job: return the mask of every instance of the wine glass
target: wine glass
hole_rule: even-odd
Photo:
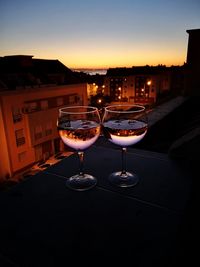
[[[80,191],[88,190],[96,185],[97,181],[96,177],[89,174],[84,173],[83,169],[84,151],[94,143],[98,138],[100,134],[100,118],[98,110],[96,107],[86,106],[70,106],[59,109],[59,115],[57,121],[57,127],[60,136],[62,140],[65,144],[73,149],[77,152],[79,159],[79,173],[67,179],[66,184],[69,188]]]
[[[104,135],[108,140],[115,144],[120,146],[122,150],[122,167],[121,171],[118,171],[111,174],[108,179],[113,184],[120,187],[130,187],[135,185],[138,183],[139,179],[137,174],[126,171],[126,155],[127,147],[135,144],[143,138],[147,132],[148,123],[147,122],[147,118],[144,106],[140,105],[113,105],[111,106],[105,107],[104,114],[102,122],[102,126]]]

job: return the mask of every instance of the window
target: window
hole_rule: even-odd
[[[26,102],[24,103],[24,107],[22,109],[24,114],[25,113],[29,113],[34,112],[38,110],[39,110],[38,105],[39,104],[35,101],[33,102]]]
[[[148,77],[144,76],[137,76],[135,82],[136,87],[135,88],[135,93],[136,97],[143,98],[141,99],[145,99],[149,98],[149,93],[150,89],[151,81]]]
[[[16,139],[16,143],[17,147],[22,145],[25,144],[24,130],[22,129],[18,129],[20,130],[16,130],[15,133]]]
[[[42,138],[42,126],[40,125],[36,125],[38,126],[35,126],[34,130],[34,134],[35,140],[37,140],[41,138]]]
[[[69,95],[69,104],[76,104],[80,101],[80,97],[76,94],[77,95]]]
[[[75,97],[75,102],[77,103],[81,102],[81,96],[80,98],[77,94]]]
[[[63,97],[59,97],[55,100],[57,100],[57,106],[62,106],[64,102],[63,99]]]
[[[41,110],[45,110],[48,109],[48,100],[44,100],[40,101]]]
[[[28,106],[29,106],[30,113],[31,112],[38,110],[37,109],[37,102],[32,102],[31,103],[30,102]]]
[[[36,145],[35,148],[35,160],[36,162],[42,160],[43,158],[42,149],[42,145],[40,144],[38,145]]]
[[[19,122],[22,120],[22,116],[20,108],[16,107],[13,107],[12,110],[13,121],[14,123]]]
[[[52,134],[52,122],[51,121],[49,122],[45,125],[45,135],[47,136]]]
[[[75,99],[73,95],[71,96],[69,96],[69,102],[70,104],[74,104],[75,103]]]

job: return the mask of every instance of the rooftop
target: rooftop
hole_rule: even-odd
[[[147,65],[145,66],[134,66],[130,68],[123,67],[113,68],[109,68],[107,71],[107,72],[106,76],[124,76],[135,75],[139,75],[143,74],[144,75],[146,74],[151,75],[155,75],[160,74],[164,72],[175,71],[181,71],[185,69],[186,67],[186,65],[180,66],[172,66],[168,67],[164,65],[151,66]]]
[[[79,83],[82,81],[77,74],[63,64],[58,60],[36,59],[32,56],[26,55],[28,56],[22,55],[14,55],[12,56],[5,56],[0,58],[0,82],[1,80],[0,86],[1,90],[5,90],[5,86],[9,90],[14,90],[18,87],[33,86],[37,85],[39,86],[45,84],[68,84]]]

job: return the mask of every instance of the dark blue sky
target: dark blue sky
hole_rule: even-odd
[[[152,65],[162,64],[171,65],[183,64],[186,59],[188,36],[186,29],[200,28],[200,0],[136,0],[124,0],[120,1],[112,0],[53,0],[0,0],[0,31],[1,35],[0,46],[0,56],[16,54],[25,54],[32,55],[36,58],[58,59],[63,62],[66,66],[73,68],[84,67],[105,67],[124,66],[143,65],[147,64]]]

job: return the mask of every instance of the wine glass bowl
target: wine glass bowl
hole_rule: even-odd
[[[141,141],[146,134],[148,126],[146,113],[145,111],[145,107],[141,105],[112,105],[105,108],[102,124],[103,132],[105,137],[111,142],[121,147],[122,151],[122,167],[121,171],[113,172],[109,177],[109,181],[113,184],[122,187],[129,187],[133,186],[137,184],[139,180],[139,178],[137,174],[126,171],[125,155],[126,153],[127,147],[135,144]]]
[[[59,115],[57,121],[57,128],[60,136],[63,142],[68,146],[76,151],[78,155],[79,159],[79,173],[67,179],[66,184],[69,188],[80,191],[88,190],[96,185],[97,181],[96,177],[89,174],[84,173],[83,168],[83,163],[84,151],[95,143],[98,138],[100,134],[100,118],[98,110],[96,107],[86,106],[70,106],[59,109]]]

